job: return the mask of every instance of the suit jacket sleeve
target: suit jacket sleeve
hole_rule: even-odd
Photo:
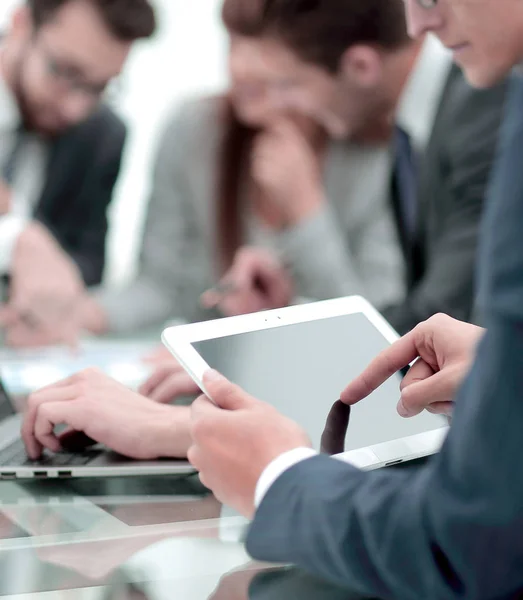
[[[348,234],[343,225],[343,218],[329,200],[313,217],[281,234],[279,242],[285,260],[291,269],[299,295],[320,300],[349,295],[362,295],[380,309],[404,296],[404,262],[392,214],[386,203],[378,195],[374,197],[360,198],[346,198],[346,203],[349,207],[359,202],[365,202],[364,217],[359,219],[359,231],[355,226]]]
[[[348,593],[347,589],[332,585],[324,580],[313,577],[301,570],[290,568],[265,570],[255,575],[249,587],[249,600],[281,600],[285,598],[304,600],[361,600],[359,595]],[[218,597],[214,600],[223,600]]]
[[[411,599],[428,598],[505,598],[523,588],[522,566],[523,562],[523,471],[520,466],[523,407],[518,390],[523,389],[523,320],[518,324],[505,320],[495,320],[481,347],[476,366],[460,395],[452,429],[442,452],[427,467],[408,470],[387,470],[365,473],[332,458],[320,456],[298,464],[282,475],[270,489],[262,502],[248,536],[247,549],[254,558],[271,562],[293,563],[318,575],[370,597]]]
[[[442,105],[421,171],[420,194],[421,211],[425,213],[422,235],[425,239],[421,251],[423,255],[423,272],[401,304],[390,306],[383,314],[402,335],[434,314],[441,312],[462,320],[469,320],[474,303],[475,269],[480,225],[491,171],[498,143],[498,134],[504,107],[506,85],[502,84],[491,90],[474,90],[464,81],[462,75],[451,74],[455,79],[449,93],[443,97]],[[436,232],[430,231],[431,223],[438,223]]]
[[[521,237],[523,172],[519,165],[523,135],[523,83],[519,82],[512,94],[502,154],[493,183],[481,251],[480,274],[482,307],[487,317],[488,332],[480,345],[474,368],[457,397],[452,429],[441,453],[424,468],[403,471],[387,470],[365,473],[323,455],[298,464],[280,477],[264,498],[249,534],[248,548],[254,557],[272,561],[292,562],[370,596],[394,598],[516,598],[523,592],[523,472],[521,465],[521,432],[523,428],[523,245]]]

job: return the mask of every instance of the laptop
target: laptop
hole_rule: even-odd
[[[0,480],[63,478],[142,476],[173,475],[194,473],[194,468],[185,460],[162,459],[153,461],[138,461],[127,458],[99,445],[78,453],[68,452],[53,453],[46,450],[39,461],[32,461],[27,457],[20,433],[22,416],[16,413],[15,406],[0,378]]]

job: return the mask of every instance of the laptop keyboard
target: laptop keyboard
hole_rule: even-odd
[[[18,440],[0,453],[0,466],[35,466],[40,467],[44,466],[48,467],[81,466],[85,465],[98,456],[101,451],[97,450],[90,450],[79,453],[69,453],[65,452],[49,454],[45,452],[39,460],[33,461],[28,458],[22,440]]]

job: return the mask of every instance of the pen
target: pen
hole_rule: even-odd
[[[241,291],[241,287],[237,283],[232,280],[225,280],[220,282],[219,282],[213,287],[205,292],[202,296],[201,302],[204,308],[209,309],[213,309],[217,307],[223,299],[230,295],[238,293]],[[254,287],[256,291],[262,294],[267,294],[267,287],[259,276],[254,278]]]

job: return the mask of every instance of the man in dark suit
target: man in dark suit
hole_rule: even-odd
[[[479,270],[481,307],[488,328],[479,346],[472,368],[456,397],[451,430],[440,454],[424,466],[402,471],[388,470],[366,473],[328,457],[307,455],[306,435],[296,426],[212,372],[206,376],[206,387],[221,410],[202,396],[193,407],[193,446],[188,455],[218,498],[250,515],[258,505],[246,545],[255,558],[294,563],[353,588],[366,596],[394,598],[520,598],[523,594],[523,476],[521,466],[523,415],[523,245],[521,237],[523,177],[520,160],[523,131],[523,81],[517,77],[513,83],[483,235]],[[419,357],[404,386],[399,411],[407,417],[426,407],[435,412],[446,411],[481,334],[475,328],[439,316],[419,326],[380,356],[341,396],[349,404],[360,400],[396,370]],[[523,5],[518,1],[479,2],[407,0],[410,30],[414,36],[433,30],[452,50],[472,85],[489,87],[523,58]]]
[[[121,72],[134,41],[151,36],[155,28],[155,15],[148,0],[28,0],[15,11],[11,25],[0,46],[0,103],[3,115],[0,132],[0,274],[8,277],[7,304],[3,314],[7,342],[16,345],[38,345],[76,337],[75,315],[85,287],[100,283],[104,266],[108,208],[119,172],[126,132],[124,124],[103,101],[106,89]]]
[[[46,227],[60,244],[62,248],[78,267],[85,285],[92,286],[101,284],[105,260],[105,251],[107,228],[107,212],[119,173],[126,134],[125,126],[118,116],[107,106],[102,104],[84,121],[59,136],[51,145],[45,183],[34,211],[34,218]]]
[[[477,250],[478,234],[489,176],[494,158],[506,92],[505,81],[485,91],[472,88],[446,53],[432,48],[429,38],[420,51],[411,45],[390,46],[391,32],[398,30],[394,1],[388,8],[389,30],[385,36],[377,18],[371,26],[373,6],[368,3],[364,12],[360,3],[344,2],[342,22],[339,7],[325,2],[318,18],[305,25],[308,17],[305,11],[300,17],[302,23],[298,27],[284,11],[278,17],[283,24],[275,35],[286,43],[300,65],[313,65],[329,85],[329,93],[319,94],[320,83],[312,76],[282,92],[280,102],[298,113],[307,99],[307,111],[327,128],[332,122],[330,134],[356,140],[364,146],[390,134],[390,122],[396,121],[396,156],[389,193],[406,265],[406,297],[390,306],[378,307],[393,326],[402,334],[438,312],[444,312],[455,318],[470,320],[474,306],[474,266]],[[283,244],[282,253],[292,267],[292,273],[281,265],[276,273],[273,265],[268,269],[266,255],[260,250],[239,253],[234,266],[224,279],[242,281],[234,294],[225,294],[218,306],[226,316],[281,306],[281,289],[292,290],[292,274],[298,274],[297,280],[317,280],[315,300],[366,292],[347,275],[351,242],[339,229],[330,227],[325,248],[311,248],[318,273],[311,270],[311,261],[299,261],[291,243]],[[338,59],[335,67],[327,71],[323,53],[309,57],[299,39],[281,32],[303,29],[328,50],[328,57]],[[311,230],[313,218],[323,207],[305,201],[305,211],[298,222],[307,224],[298,231]],[[269,10],[265,26],[270,31],[271,19]],[[375,194],[376,186],[369,183],[368,188]],[[287,292],[286,303],[292,302],[292,295]],[[367,202],[364,193],[358,201]],[[371,173],[373,183],[379,175]],[[366,173],[353,175],[364,179]],[[352,26],[339,25],[350,21]],[[352,64],[361,65],[361,72]],[[263,278],[264,286],[256,285]],[[414,154],[409,161],[405,155]]]
[[[487,90],[474,89],[466,81],[457,65],[452,65],[440,101],[429,142],[418,162],[417,214],[415,231],[409,232],[401,207],[405,194],[399,185],[397,168],[393,179],[392,198],[407,268],[407,295],[402,302],[384,309],[383,314],[400,334],[407,333],[419,323],[442,311],[457,319],[470,320],[474,309],[475,269],[480,224],[491,170],[497,146],[498,134],[505,101],[507,84],[505,80]]]

